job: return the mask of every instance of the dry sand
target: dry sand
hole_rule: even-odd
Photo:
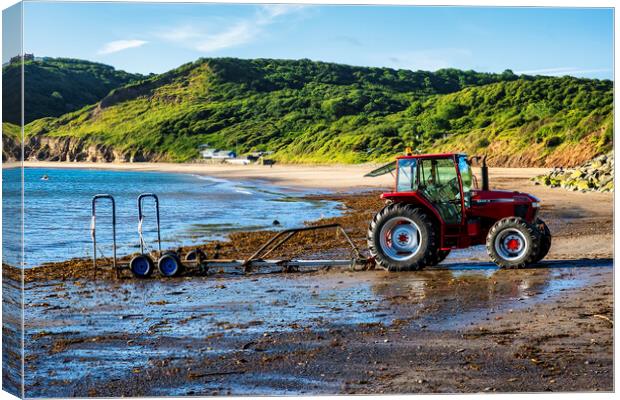
[[[251,179],[258,179],[285,186],[305,188],[321,188],[335,190],[343,190],[355,188],[383,188],[393,186],[393,177],[389,174],[376,178],[367,178],[363,176],[380,165],[378,164],[336,165],[313,165],[277,164],[273,166],[194,163],[89,163],[79,162],[36,162],[28,161],[23,164],[28,168],[68,168],[168,172],[206,175],[219,178],[244,180]],[[550,170],[545,168],[491,168],[490,173],[490,178],[502,176],[508,178],[528,178],[545,173]]]

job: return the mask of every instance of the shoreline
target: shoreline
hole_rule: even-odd
[[[189,163],[102,163],[70,162],[27,161],[23,163],[24,168],[84,169],[147,172],[162,172],[200,175],[233,180],[246,180],[263,181],[271,184],[296,188],[336,190],[389,188],[393,185],[394,179],[390,173],[380,177],[370,178],[363,176],[381,164],[361,164],[349,165],[339,164],[327,165],[277,164],[273,166]],[[489,174],[491,179],[495,177],[519,179],[527,179],[549,172],[552,168],[489,168]],[[478,175],[478,169],[474,167],[474,173]]]
[[[379,196],[379,191],[369,190],[359,193],[307,195],[301,198],[316,200],[336,201],[342,205],[342,212],[339,216],[327,217],[306,221],[301,226],[309,226],[319,224],[339,223],[360,233],[351,237],[360,250],[365,247],[365,228],[374,211],[380,209],[383,203]],[[270,229],[259,229],[257,230],[242,230],[231,232],[221,239],[206,239],[197,244],[169,248],[179,250],[183,256],[192,250],[199,248],[214,259],[245,259],[254,253],[258,247],[274,236],[278,232]],[[92,257],[74,257],[61,261],[44,262],[38,265],[22,269],[3,263],[3,277],[20,281],[22,273],[26,282],[62,280],[70,279],[87,280],[93,275]],[[332,256],[339,251],[342,258],[348,258],[351,252],[342,239],[334,235],[333,229],[323,231],[299,233],[294,241],[289,241],[271,255],[277,258],[287,258],[290,254],[315,256],[328,253]],[[98,279],[110,281],[116,280],[115,272],[112,268],[110,258],[98,257]],[[204,275],[197,267],[187,267],[183,277],[199,277]],[[117,259],[119,264],[128,264],[130,259],[138,253],[134,252],[124,255],[119,254]],[[122,274],[131,280],[135,279],[126,268]],[[153,277],[156,280],[164,279],[156,272]]]
[[[384,203],[378,198],[382,190],[389,190],[394,178],[389,174],[376,178],[363,178],[367,180],[376,180],[377,186],[364,185],[354,186],[355,175],[374,167],[367,165],[345,166],[311,166],[281,165],[277,170],[274,166],[275,177],[258,176],[257,173],[272,170],[270,167],[250,166],[153,163],[137,164],[113,164],[46,162],[26,162],[25,168],[87,169],[96,170],[159,172],[209,176],[237,181],[270,181],[269,184],[294,191],[311,189],[324,190],[315,194],[305,193],[304,197],[316,199],[338,201],[343,205],[345,212],[339,217],[307,221],[310,224],[348,221],[345,225],[352,223],[364,231],[373,214],[372,210],[378,211]],[[560,217],[547,220],[551,230],[556,234],[571,231],[580,236],[589,236],[596,233],[586,227],[567,229],[569,220],[573,219],[574,210],[579,209],[588,217],[582,219],[605,226],[612,223],[606,216],[608,206],[612,208],[612,194],[608,193],[588,192],[584,193],[538,185],[527,178],[540,172],[538,168],[490,168],[491,189],[524,191],[542,199],[543,207],[543,218],[550,211]],[[193,246],[181,246],[184,250],[201,247],[211,253],[215,251],[213,245],[222,246],[222,250],[216,251],[221,256],[233,257],[238,251],[233,252],[229,245],[232,236],[243,242],[249,241],[255,248],[273,235],[273,230],[259,230],[244,230],[232,232],[221,240],[206,240]],[[90,264],[90,258],[78,257],[61,261],[47,262],[26,269],[26,275],[40,275],[34,271],[47,271],[61,266],[69,272],[62,277],[81,275]],[[317,185],[321,177],[316,177],[312,180],[303,177],[310,172],[322,176],[327,173],[332,177],[335,173],[340,178],[333,181],[334,185]],[[562,248],[562,253],[572,253],[568,245],[561,246],[556,242],[555,248]],[[127,262],[134,253],[119,256],[119,260]],[[365,240],[360,240],[358,244],[364,249]],[[252,248],[248,248],[246,255],[250,256]],[[479,176],[479,171],[473,170]]]

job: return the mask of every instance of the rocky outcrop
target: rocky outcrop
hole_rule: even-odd
[[[14,139],[8,136],[4,135],[2,137],[2,162],[13,162],[17,161],[21,159],[21,147],[19,143]]]
[[[92,143],[85,139],[72,137],[59,137],[38,135],[27,139],[24,148],[24,159],[30,161],[52,161],[75,162],[147,162],[166,161],[162,155],[143,151],[139,149],[125,150],[119,150],[109,145]],[[21,159],[21,148],[17,142],[3,135],[3,161],[15,161]]]
[[[537,184],[542,184],[553,187],[559,187],[575,191],[591,191],[610,192],[614,190],[614,158],[613,151],[609,153],[599,156],[585,163],[578,167],[570,169],[556,168],[548,174],[535,177],[534,180]]]

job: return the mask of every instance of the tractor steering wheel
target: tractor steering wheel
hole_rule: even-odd
[[[450,188],[452,192],[453,195],[458,199],[460,199],[460,194],[461,194],[459,182],[457,177],[454,177],[446,183],[446,186]]]

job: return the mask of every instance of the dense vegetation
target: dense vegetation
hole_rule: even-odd
[[[3,121],[2,126],[2,134],[13,139],[19,139],[21,134],[20,130],[19,125],[15,125],[10,123],[4,123]]]
[[[613,136],[613,84],[609,81],[589,80],[563,77],[538,79],[530,82],[521,80],[493,84],[481,87],[470,88],[445,96],[432,98],[424,105],[424,110],[413,119],[412,127],[423,127],[430,121],[435,121],[435,125],[420,132],[423,142],[435,141],[431,147],[437,150],[462,151],[470,153],[488,153],[503,164],[505,160],[517,157],[526,158],[530,164],[543,165],[542,161],[553,154],[558,166],[568,163],[561,155],[566,151],[565,158],[571,157],[570,151],[578,145],[581,151],[588,147],[590,155],[599,154],[611,149]]]
[[[50,118],[35,121],[27,126],[27,135],[41,134],[80,137],[89,142],[109,145],[120,151],[162,155],[163,160],[186,161],[196,157],[198,145],[206,143],[215,147],[235,149],[241,153],[253,150],[275,150],[277,160],[292,162],[358,162],[387,159],[410,144],[421,151],[444,150],[465,150],[471,153],[487,153],[499,163],[518,157],[524,158],[526,164],[539,164],[547,157],[575,146],[588,146],[590,152],[602,152],[611,149],[613,92],[613,82],[572,78],[518,76],[509,71],[497,75],[449,69],[432,72],[355,67],[304,60],[294,61],[276,60],[202,59],[168,72],[114,90],[99,102],[54,119]]]
[[[61,58],[46,58],[39,60],[25,61],[24,66],[25,104],[25,123],[44,117],[58,116],[96,102],[105,96],[113,89],[144,77],[138,75],[116,70],[112,67],[103,64],[80,60]],[[14,63],[3,67],[3,122],[20,123],[21,63]]]

